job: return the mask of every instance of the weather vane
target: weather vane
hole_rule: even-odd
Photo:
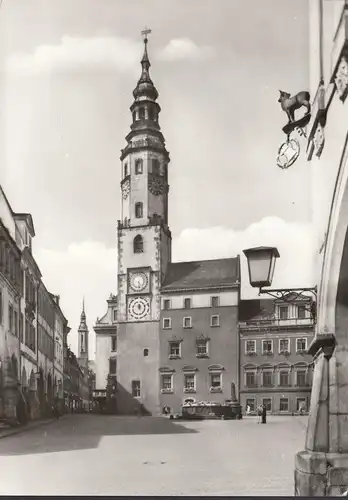
[[[277,161],[278,167],[285,169],[289,168],[298,158],[300,151],[300,146],[298,140],[291,137],[292,132],[297,131],[300,137],[304,136],[306,139],[306,134],[304,128],[310,121],[311,115],[310,94],[306,91],[302,91],[293,96],[286,92],[280,90],[280,96],[277,102],[280,102],[282,110],[287,114],[289,120],[282,130],[286,134],[287,138],[286,142],[282,143],[278,150]],[[301,118],[295,119],[295,110],[302,108],[302,107],[306,107],[306,112]]]
[[[144,42],[146,43],[148,39],[148,35],[153,31],[145,26],[144,30],[141,31],[141,34],[144,38]]]

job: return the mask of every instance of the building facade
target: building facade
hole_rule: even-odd
[[[311,171],[312,213],[317,243],[318,316],[314,341],[309,348],[315,359],[315,364],[309,420],[304,449],[296,455],[295,494],[305,496],[338,496],[348,489],[348,422],[347,418],[348,352],[347,326],[348,316],[347,293],[348,259],[348,105],[348,8],[346,0],[309,0],[310,91],[312,106],[311,120],[308,126],[307,154]]]
[[[117,297],[111,293],[107,303],[107,310],[104,316],[96,321],[94,328],[96,336],[96,352],[95,375],[95,387],[93,397],[98,407],[102,411],[107,411],[109,404],[108,400],[109,388],[116,385],[117,376]],[[117,412],[117,399],[113,397],[113,407],[109,409]]]
[[[238,361],[239,348],[238,335],[238,311],[240,275],[239,258],[179,263],[170,263],[161,290],[160,343],[160,408],[169,407],[172,413],[180,413],[182,404],[188,402],[213,401],[219,403],[231,398],[234,389],[238,395],[239,384]],[[144,352],[145,359],[147,354],[145,347]]]
[[[252,414],[256,414],[258,406],[262,404],[266,406],[267,412],[275,414],[293,414],[299,412],[307,413],[309,408],[313,371],[313,358],[306,352],[314,337],[314,326],[310,311],[312,300],[304,295],[291,299],[291,303],[280,300],[265,299],[261,300],[242,300],[240,304],[239,317],[240,347],[240,403],[245,410],[248,405]]]
[[[31,214],[14,213],[0,185],[0,223],[2,234],[0,242],[2,270],[0,274],[0,328],[2,328],[0,341],[1,407],[0,419],[12,424],[23,423],[28,420],[52,415],[52,406],[55,394],[53,377],[55,366],[60,374],[62,369],[62,353],[55,358],[54,341],[55,331],[60,328],[56,323],[56,314],[57,304],[44,285],[41,273],[32,252],[32,238],[36,235]]]

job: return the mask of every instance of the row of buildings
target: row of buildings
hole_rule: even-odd
[[[80,365],[68,346],[67,338],[70,328],[60,306],[60,297],[48,291],[43,281],[41,272],[32,252],[32,239],[36,236],[31,215],[26,213],[14,213],[3,190],[0,185],[0,420],[12,424],[30,419],[42,418],[51,414],[53,405],[57,405],[62,411],[65,406],[75,407],[90,402],[90,387],[93,377],[83,356]],[[82,319],[80,327],[84,327]]]
[[[171,234],[168,217],[168,168],[170,159],[159,123],[158,92],[151,79],[149,71],[150,65],[145,37],[144,53],[141,62],[141,76],[133,92],[134,100],[131,106],[131,127],[126,139],[127,145],[121,152],[120,186],[121,200],[121,216],[118,222],[118,293],[109,297],[106,315],[96,321],[96,389],[94,396],[101,407],[113,400],[114,411],[125,415],[140,411],[151,414],[161,414],[164,407],[169,406],[174,413],[179,412],[183,403],[206,401],[222,402],[236,395],[244,407],[248,405],[253,412],[263,402],[271,412],[292,413],[303,407],[308,410],[312,373],[312,358],[305,353],[313,337],[313,323],[310,311],[310,298],[301,295],[292,305],[266,300],[242,301],[240,294],[241,274],[239,257],[191,262],[171,262]]]

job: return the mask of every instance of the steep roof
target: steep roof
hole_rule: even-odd
[[[240,278],[239,261],[239,256],[231,258],[186,262],[170,263],[168,266],[167,273],[161,289],[164,292],[174,290],[184,290],[206,288],[231,285],[232,286],[239,285]]]

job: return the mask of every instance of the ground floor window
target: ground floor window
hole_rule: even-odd
[[[253,398],[248,398],[250,399],[246,399],[246,407],[250,406],[250,411],[253,412],[255,411],[256,406],[255,399]]]
[[[266,410],[266,411],[271,412],[272,410],[272,399],[270,398],[263,398],[262,404],[265,406]]]
[[[133,380],[132,383],[132,396],[135,397],[140,397],[140,381],[136,380]]]
[[[289,402],[288,398],[280,398],[280,411],[286,412],[289,411]]]

